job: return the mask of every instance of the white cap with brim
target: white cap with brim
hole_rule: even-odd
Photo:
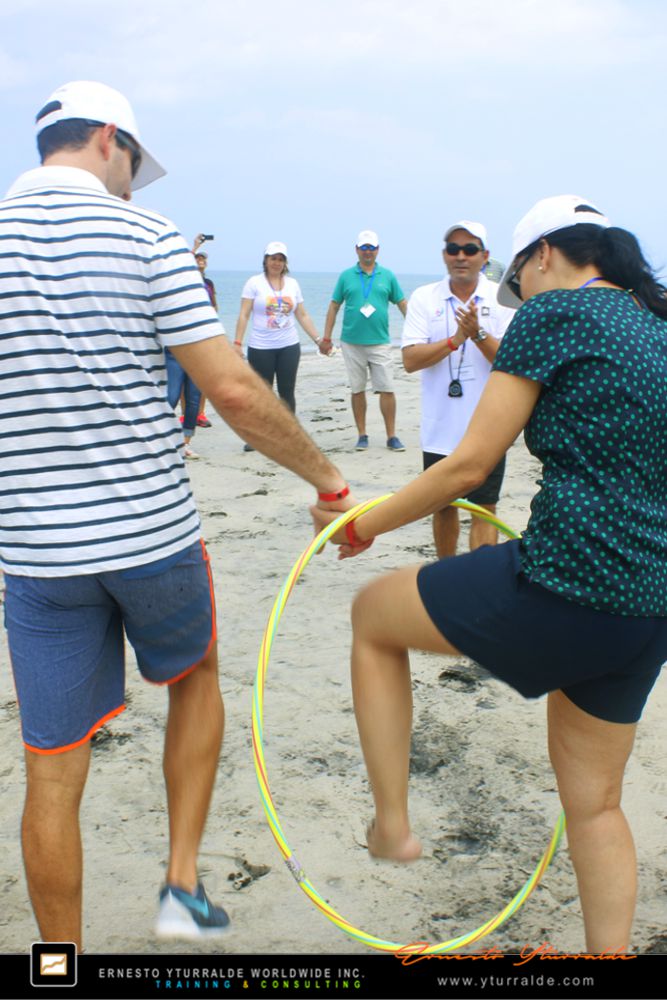
[[[519,308],[523,302],[509,289],[508,280],[514,270],[516,257],[539,239],[559,230],[579,224],[591,224],[607,229],[612,223],[588,199],[575,195],[560,195],[539,200],[518,223],[513,234],[511,261],[504,273],[500,282],[497,298],[500,304],[512,308]]]
[[[59,122],[74,119],[82,119],[102,124],[114,124],[118,129],[127,133],[135,140],[141,152],[141,163],[137,172],[131,183],[131,190],[137,190],[165,175],[166,171],[142,144],[136,120],[132,109],[127,99],[118,91],[102,83],[91,81],[73,81],[62,86],[52,93],[45,107],[46,111],[36,122],[37,135],[46,128]]]
[[[278,241],[274,241],[267,244],[264,253],[265,256],[270,256],[280,254],[284,255],[286,259],[288,255],[287,246],[282,242]]]
[[[487,249],[487,245],[488,241],[486,228],[483,224],[469,220],[461,220],[448,228],[444,237],[445,242],[447,242],[451,234],[457,230],[464,230],[469,233],[474,237],[480,240],[484,249]]]
[[[367,245],[375,248],[379,247],[379,239],[376,232],[368,230],[363,230],[358,235],[356,243],[356,246],[359,247]]]

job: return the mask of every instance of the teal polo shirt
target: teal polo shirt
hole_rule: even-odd
[[[345,342],[361,345],[373,345],[389,343],[389,327],[388,306],[390,302],[395,304],[406,298],[395,276],[389,269],[376,265],[372,276],[365,273],[358,264],[342,272],[337,281],[332,297],[333,301],[339,303],[345,302],[341,340]],[[369,316],[362,314],[360,310],[366,304],[372,305],[375,311]]]

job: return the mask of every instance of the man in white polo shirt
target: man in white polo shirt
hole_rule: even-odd
[[[463,220],[449,227],[445,235],[443,258],[448,274],[442,281],[417,288],[410,298],[402,338],[402,356],[406,372],[422,372],[422,409],[421,432],[424,469],[450,454],[461,440],[486,383],[501,339],[515,311],[497,304],[497,286],[481,272],[489,258],[486,229],[480,222]],[[433,532],[438,558],[455,555],[459,530],[458,509],[447,506],[433,515]],[[466,498],[494,513],[504,475],[504,459],[483,484]],[[470,549],[497,542],[497,529],[478,518],[473,518],[470,533]]]
[[[343,479],[264,383],[236,354],[226,339],[189,247],[170,220],[129,204],[132,192],[166,173],[142,145],[133,111],[121,93],[99,82],[77,81],[58,88],[36,117],[41,166],[20,176],[0,205],[2,253],[0,333],[0,436],[4,439],[0,512],[0,565],[5,577],[5,618],[25,744],[27,793],[22,828],[24,861],[31,900],[43,940],[81,943],[82,861],[79,808],[90,761],[92,734],[124,708],[124,637],[133,645],[143,678],[167,689],[169,705],[163,762],[169,818],[169,854],[156,925],[157,935],[204,939],[225,931],[230,921],[224,909],[210,902],[197,875],[197,858],[215,778],[223,730],[223,707],[219,687],[212,577],[182,452],[183,432],[167,399],[165,357],[167,347],[232,428],[261,452],[300,475],[318,491],[318,506],[343,510],[352,502]],[[109,892],[143,894],[143,886],[109,886]]]

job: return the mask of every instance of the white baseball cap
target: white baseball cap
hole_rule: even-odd
[[[287,246],[282,242],[278,241],[274,241],[267,244],[264,253],[265,256],[280,254],[284,255],[286,259],[288,256]]]
[[[445,243],[454,231],[461,229],[469,233],[474,237],[480,240],[484,249],[487,249],[487,245],[488,241],[486,228],[483,224],[469,220],[461,220],[448,228],[444,236]]]
[[[102,124],[115,124],[118,129],[127,133],[136,141],[141,153],[141,164],[131,183],[131,190],[137,190],[165,175],[166,171],[142,144],[136,120],[129,101],[118,91],[102,83],[91,81],[74,81],[61,86],[52,93],[36,120],[37,135],[46,128],[59,122],[71,119],[82,119]]]
[[[607,229],[611,224],[610,220],[600,212],[592,202],[578,195],[559,195],[540,200],[524,215],[515,228],[512,243],[512,258],[501,279],[497,297],[499,304],[518,309],[522,302],[510,289],[507,282],[513,272],[517,255],[541,238],[559,230],[579,224],[591,224]]]
[[[379,247],[379,239],[376,232],[369,230],[363,230],[358,235],[356,245],[358,247],[369,245],[375,248]]]

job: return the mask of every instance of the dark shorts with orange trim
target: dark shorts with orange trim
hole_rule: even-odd
[[[73,577],[39,578],[5,575],[5,621],[25,743],[29,750],[45,753],[61,752],[86,742],[103,723],[123,710],[125,693],[124,635],[134,648],[141,675],[154,684],[169,684],[179,679],[202,660],[215,640],[215,610],[209,559],[202,541],[164,559],[125,570]]]

